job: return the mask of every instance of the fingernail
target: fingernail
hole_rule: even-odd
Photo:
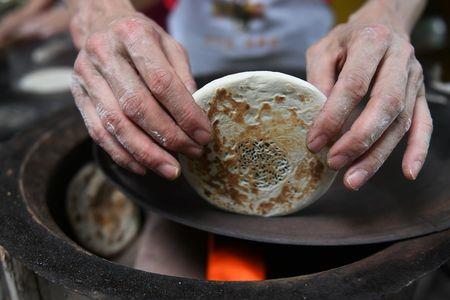
[[[346,155],[341,154],[333,156],[329,159],[328,160],[328,164],[331,168],[336,170],[340,169],[346,165],[347,165],[349,161],[349,157]]]
[[[422,162],[420,161],[414,161],[409,169],[409,172],[412,179],[415,180],[417,177],[422,167]]]
[[[203,149],[202,148],[194,147],[191,147],[187,148],[185,153],[190,156],[195,157],[201,157],[203,153]]]
[[[162,164],[156,168],[156,171],[166,178],[170,180],[174,180],[175,179],[179,176],[180,172],[178,167],[172,165],[167,163],[164,163]]]
[[[357,190],[365,183],[368,173],[366,170],[362,169],[358,169],[354,171],[349,175],[347,176],[346,180],[347,184],[351,189],[356,190]]]
[[[128,168],[132,171],[141,175],[145,175],[146,171],[146,169],[142,166],[135,162],[131,162],[128,164]]]
[[[309,141],[308,142],[308,147],[310,151],[314,152],[318,152],[327,144],[328,140],[328,139],[326,135],[320,135],[316,137]]]
[[[207,131],[202,129],[199,129],[195,131],[193,136],[195,141],[200,144],[203,145],[207,144],[209,142],[211,134]]]

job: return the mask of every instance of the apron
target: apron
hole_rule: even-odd
[[[193,74],[197,76],[212,74],[256,70],[305,70],[305,55],[307,48],[328,32],[334,23],[334,17],[328,5],[322,0],[180,0],[174,7],[168,19],[168,27],[170,34],[188,50]]]

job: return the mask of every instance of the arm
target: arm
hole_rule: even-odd
[[[397,27],[397,30],[410,34],[412,30],[419,17],[420,17],[427,3],[427,0],[411,0],[407,1],[401,0],[370,0],[358,11],[350,18],[350,21],[360,19],[363,21],[377,20],[382,23],[391,24],[391,26]]]
[[[121,15],[135,14],[135,10],[131,2],[126,0],[99,0],[95,1],[83,0],[80,1],[76,0],[69,0],[67,1],[71,17],[71,22],[70,29],[75,45],[79,48],[83,47],[87,38],[94,32],[102,27],[106,27],[109,22]]]
[[[76,46],[80,48],[90,31],[94,31],[97,25],[107,22],[109,18],[115,18],[119,15],[124,14],[135,13],[135,12],[149,7],[159,2],[161,0],[110,0],[112,1],[104,0],[91,1],[85,0],[78,1],[76,0],[67,0],[67,2],[71,15],[72,26],[71,27],[73,38]],[[42,1],[49,1],[47,0],[39,0]]]
[[[432,122],[425,97],[422,69],[414,54],[414,50],[409,40],[409,34],[426,4],[426,0],[370,0],[344,24],[337,26],[324,38],[309,49],[307,55],[307,78],[328,96],[328,100],[309,132],[308,139],[308,147],[315,152],[327,145],[331,145],[327,161],[331,167],[337,169],[348,167],[343,181],[349,189],[359,189],[381,166],[401,139],[405,133],[409,131],[408,146],[404,155],[402,167],[405,177],[412,180],[416,178],[426,158],[432,130]],[[348,131],[340,135],[344,122],[366,94],[369,99],[364,109]]]
[[[201,156],[202,146],[210,139],[210,124],[205,114],[195,103],[191,95],[195,88],[195,83],[191,75],[187,55],[180,45],[153,21],[136,12],[131,3],[126,0],[70,0],[68,3],[72,14],[71,29],[74,40],[80,51],[74,66],[74,78],[72,89],[76,104],[82,115],[90,135],[120,165],[142,175],[148,168],[169,179],[175,179],[180,173],[180,167],[177,161],[168,151],[180,152],[190,156]]]
[[[0,20],[0,46],[5,45],[17,39],[20,34],[25,23],[29,24],[29,20],[51,5],[56,1],[54,0],[37,0],[33,1],[30,1],[25,5],[14,10],[8,14]]]

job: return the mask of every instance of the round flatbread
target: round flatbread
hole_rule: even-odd
[[[123,194],[109,183],[103,173],[94,163],[90,162],[81,168],[79,172],[75,175],[68,187],[66,202],[66,210],[71,228],[79,243],[88,250],[103,257],[111,257],[123,251],[137,236],[140,228],[140,212],[137,206]]]
[[[308,150],[306,144],[307,132],[327,98],[320,91],[310,84],[302,80],[282,73],[262,71],[233,74],[211,82],[193,94],[196,102],[207,114],[213,128],[212,140],[205,148],[205,154],[200,159],[190,159],[180,154],[180,160],[185,178],[201,197],[217,207],[237,213],[266,216],[286,215],[295,212],[317,200],[330,186],[336,175],[326,164],[327,148],[316,155]]]
[[[72,78],[72,68],[68,67],[60,66],[62,67],[53,67],[42,69],[36,70],[29,73],[20,78],[18,82],[17,87],[20,91],[24,92],[40,94],[60,93],[62,92],[69,91]]]

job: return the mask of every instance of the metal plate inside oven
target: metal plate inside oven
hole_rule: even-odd
[[[201,199],[182,177],[173,182],[165,180],[150,172],[144,177],[133,174],[119,167],[99,148],[95,149],[97,161],[110,179],[120,187],[123,191],[142,205],[151,209],[174,221],[203,230],[219,234],[256,241],[285,244],[308,245],[344,245],[377,243],[404,239],[450,228],[450,108],[440,106],[433,109],[435,128],[428,159],[418,179],[413,182],[404,179],[401,170],[401,162],[404,146],[399,146],[373,179],[367,185],[357,192],[346,191],[342,183],[342,178],[338,177],[328,192],[320,199],[310,206],[293,215],[267,218],[235,214],[218,209]]]

